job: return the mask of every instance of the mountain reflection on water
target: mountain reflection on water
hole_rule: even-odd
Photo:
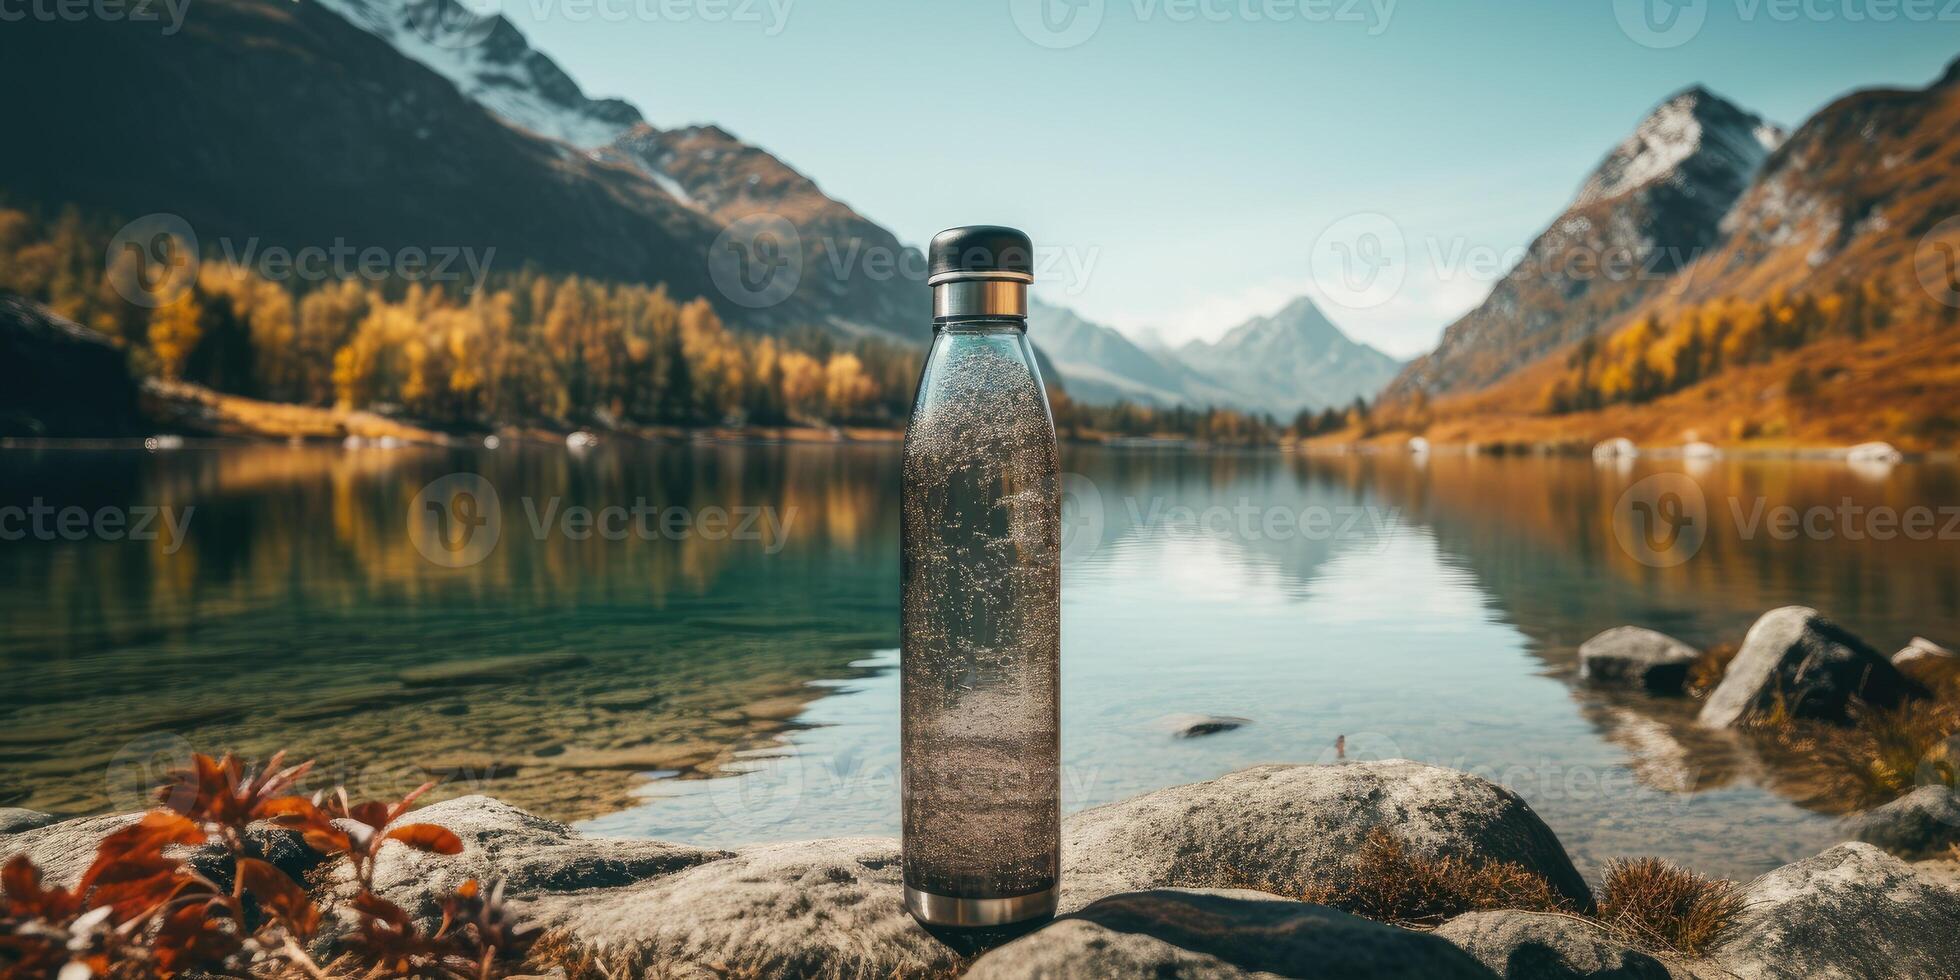
[[[137,787],[187,751],[292,749],[372,793],[442,776],[445,793],[484,792],[597,829],[717,843],[896,830],[897,453],[894,446],[647,446],[608,442],[585,454],[535,444],[494,451],[377,450],[249,445],[196,446],[180,451],[8,450],[0,505],[195,507],[185,542],[0,541],[1,663],[14,680],[0,696],[0,803],[71,812],[137,805]],[[1812,604],[1888,652],[1915,635],[1959,639],[1960,552],[1950,538],[1876,540],[1851,528],[1784,541],[1748,519],[1762,507],[1954,508],[1960,497],[1952,465],[1906,464],[1878,473],[1828,461],[1620,461],[1395,454],[1330,456],[1068,447],[1064,595],[1064,749],[1066,804],[1074,809],[1260,762],[1331,761],[1340,735],[1349,760],[1401,756],[1478,771],[1521,792],[1588,868],[1613,855],[1656,853],[1724,874],[1746,874],[1810,853],[1839,836],[1832,818],[1802,808],[1760,747],[1691,726],[1691,705],[1595,692],[1574,684],[1577,644],[1610,625],[1645,624],[1699,645],[1737,638],[1764,609]],[[500,539],[481,563],[451,570],[424,558],[406,529],[411,504],[430,481],[457,472],[482,474],[500,499]],[[1705,499],[1706,541],[1681,564],[1658,568],[1622,548],[1613,520],[1624,493],[1659,473],[1690,479]],[[634,506],[775,513],[779,535],[737,540],[726,533],[566,534],[564,509]],[[1205,738],[1173,739],[1161,719],[1187,711],[1246,716],[1252,724]]]

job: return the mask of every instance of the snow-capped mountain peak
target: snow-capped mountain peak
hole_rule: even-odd
[[[1782,140],[1785,132],[1699,86],[1692,86],[1662,103],[1601,163],[1581,189],[1574,206],[1583,206],[1618,196],[1659,180],[1677,178],[1692,157],[1740,182],[1753,173]]]
[[[589,152],[609,144],[644,120],[637,108],[621,100],[588,98],[573,79],[548,57],[532,47],[520,31],[499,14],[476,12],[473,0],[316,0],[322,6],[392,45],[396,50],[451,81],[465,95],[510,124]]]

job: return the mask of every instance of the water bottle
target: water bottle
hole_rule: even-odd
[[[1059,876],[1059,662],[1060,508],[1058,448],[1052,416],[1026,331],[1026,290],[1032,279],[1031,245],[1025,233],[996,226],[969,226],[941,232],[931,243],[928,280],[933,292],[934,336],[922,373],[902,452],[901,709],[904,897],[910,913],[932,927],[992,927],[1053,915]]]

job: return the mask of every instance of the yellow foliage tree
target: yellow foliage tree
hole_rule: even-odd
[[[166,379],[173,380],[181,378],[184,365],[201,337],[203,308],[193,293],[187,292],[183,296],[152,311],[147,332],[149,345],[156,359],[159,373]]]

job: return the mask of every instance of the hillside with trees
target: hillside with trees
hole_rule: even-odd
[[[1372,436],[1396,439],[1419,433],[1434,442],[1586,442],[1620,436],[1662,445],[1694,440],[1797,446],[1840,445],[1882,438],[1908,449],[1949,448],[1960,438],[1960,369],[1951,353],[1960,337],[1960,104],[1960,62],[1924,90],[1881,89],[1851,93],[1821,110],[1774,152],[1722,220],[1720,238],[1651,295],[1621,314],[1598,317],[1574,340],[1488,385],[1436,397],[1384,399],[1369,423]]]

